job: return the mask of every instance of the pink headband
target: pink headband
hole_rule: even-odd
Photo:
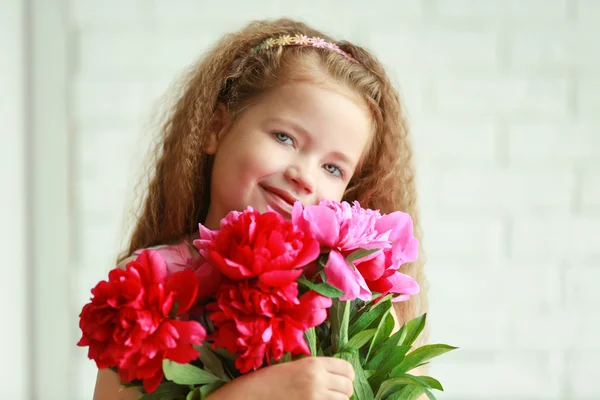
[[[334,43],[328,42],[318,37],[310,37],[301,34],[297,35],[284,35],[274,38],[269,38],[253,49],[255,51],[267,49],[277,46],[309,46],[319,48],[326,48],[334,51],[343,56],[347,59],[353,62],[358,63],[350,54],[342,50]]]

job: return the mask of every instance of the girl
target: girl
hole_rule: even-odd
[[[346,42],[338,42],[304,24],[287,19],[251,23],[239,32],[225,36],[204,59],[189,72],[180,95],[162,128],[162,136],[156,152],[157,160],[141,212],[127,250],[119,259],[122,267],[141,249],[158,246],[172,265],[185,265],[186,258],[199,256],[191,243],[197,235],[199,221],[210,229],[218,229],[220,220],[231,210],[243,210],[249,205],[262,212],[269,206],[289,218],[293,201],[300,200],[304,204],[316,204],[321,199],[359,201],[361,205],[386,213],[399,210],[409,213],[415,222],[415,235],[420,239],[412,158],[406,123],[397,94],[380,63],[364,49]],[[350,364],[343,360],[325,357],[311,357],[267,367],[234,380],[210,396],[211,400],[230,399],[347,399],[351,396],[354,373]],[[410,320],[426,311],[423,262],[419,261],[403,267],[403,272],[413,276],[422,287],[421,293],[407,302],[394,303],[397,321]],[[119,391],[119,377],[110,370],[100,370],[96,385],[95,400],[134,399],[140,394],[132,389]]]

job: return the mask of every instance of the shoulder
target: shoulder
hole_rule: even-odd
[[[121,386],[121,382],[117,373],[109,369],[102,369],[98,371],[93,398],[95,400],[137,400],[142,395],[141,391],[136,388],[131,388],[123,389]]]

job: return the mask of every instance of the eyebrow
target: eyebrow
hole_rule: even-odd
[[[271,117],[266,121],[269,123],[278,123],[291,126],[293,130],[298,132],[312,141],[314,136],[307,130],[304,127],[292,120],[279,117]],[[340,159],[344,163],[350,166],[355,166],[355,163],[345,154],[338,151],[334,151],[330,153],[336,158]]]

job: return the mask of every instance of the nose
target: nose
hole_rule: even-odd
[[[293,184],[300,193],[305,195],[314,193],[315,189],[315,180],[311,175],[307,168],[302,168],[296,165],[287,168],[284,175],[287,180],[293,183]]]

